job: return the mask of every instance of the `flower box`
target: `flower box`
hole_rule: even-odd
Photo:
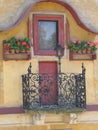
[[[77,53],[70,50],[69,53],[69,59],[72,60],[95,60],[96,58],[96,53]]]
[[[76,40],[74,39],[70,41],[69,44],[69,59],[72,60],[95,60],[96,58],[96,52],[98,44],[98,42],[92,42],[88,41],[90,42],[82,40],[80,41],[81,40]]]
[[[11,38],[7,40],[3,40],[3,56],[4,60],[29,60],[31,58],[30,47],[30,42],[29,38],[17,39],[14,37]]]
[[[31,54],[29,53],[18,53],[16,54],[11,53],[7,54],[3,54],[3,59],[6,60],[27,60],[31,59]]]

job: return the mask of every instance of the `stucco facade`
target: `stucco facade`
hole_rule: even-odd
[[[64,56],[61,61],[62,63],[62,72],[67,73],[65,72],[70,72],[77,73],[81,72],[81,63],[84,63],[86,70],[86,98],[88,107],[91,105],[94,109],[90,110],[90,109],[82,112],[78,112],[64,113],[60,112],[59,114],[51,113],[45,113],[45,123],[41,122],[41,118],[37,125],[33,123],[34,112],[25,112],[22,108],[23,104],[22,81],[21,75],[26,73],[28,65],[31,61],[32,64],[33,72],[38,73],[38,65],[39,61],[53,61],[58,61],[57,57],[45,56],[44,57],[40,56],[34,56],[33,52],[30,52],[32,56],[30,60],[10,60],[6,61],[3,59],[3,55],[2,42],[4,39],[8,39],[13,36],[18,37],[24,37],[28,36],[28,19],[30,19],[30,13],[39,13],[48,14],[53,13],[58,14],[62,14],[66,17],[64,23],[66,24],[66,18],[69,22],[70,28],[70,39],[75,38],[75,39],[91,41],[98,41],[98,20],[97,16],[98,12],[98,5],[97,1],[91,1],[85,0],[81,3],[80,1],[76,0],[55,0],[45,1],[40,2],[40,0],[35,1],[27,0],[16,0],[18,1],[10,0],[4,0],[0,0],[0,17],[1,15],[0,22],[0,59],[0,104],[1,112],[0,119],[0,130],[7,130],[11,129],[18,130],[22,129],[25,130],[32,129],[37,130],[35,129],[44,130],[61,130],[65,129],[80,130],[84,129],[93,130],[91,129],[98,130],[98,108],[94,108],[98,106],[98,66],[97,68],[98,60],[98,55],[97,59],[95,60],[82,60],[74,61],[76,60],[70,61],[69,58],[69,49],[66,42],[66,35],[64,35],[64,45],[65,49]],[[67,7],[62,4],[66,3],[75,11],[76,15],[72,15],[74,14]],[[75,114],[75,119],[71,123],[71,114]],[[64,28],[66,33],[66,25]],[[81,21],[79,25],[79,20]],[[97,56],[98,52],[96,52]],[[5,112],[2,110],[6,110]]]

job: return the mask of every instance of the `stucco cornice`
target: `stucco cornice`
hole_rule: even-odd
[[[6,12],[7,14],[6,17],[3,17],[4,14],[1,15],[1,12],[0,15],[1,15],[1,19],[0,19],[0,31],[4,31],[4,30],[7,30],[16,26],[17,24],[19,24],[24,18],[26,16],[26,14],[28,14],[33,5],[34,6],[36,3],[38,3],[38,2],[45,2],[46,1],[46,2],[55,2],[60,4],[63,5],[65,8],[68,9],[70,12],[72,14],[78,25],[80,26],[86,30],[90,32],[98,34],[98,24],[95,24],[98,23],[98,19],[95,22],[93,18],[97,17],[98,15],[96,16],[96,14],[98,14],[98,4],[96,3],[97,0],[96,1],[94,0],[92,7],[94,6],[95,3],[95,7],[97,7],[95,8],[96,13],[93,12],[93,17],[90,16],[90,15],[88,15],[88,12],[92,10],[89,10],[89,4],[87,5],[87,2],[88,0],[85,1],[85,0],[82,1],[83,3],[80,3],[81,4],[81,8],[79,7],[79,4],[78,4],[81,0],[36,0],[36,1],[35,0],[21,0],[22,1],[21,4],[14,7],[14,6],[13,6],[9,4],[10,8],[12,7],[12,8],[15,8],[15,11],[14,12],[13,11],[12,12],[10,11],[10,12]],[[82,6],[87,5],[88,6],[88,10],[83,10],[83,8],[86,9]],[[6,8],[8,7],[8,5],[6,5]],[[89,3],[91,0],[89,0]],[[93,10],[94,11],[94,9]],[[0,7],[1,8],[1,7]],[[97,9],[97,10],[96,10]]]

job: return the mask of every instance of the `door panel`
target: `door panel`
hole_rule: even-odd
[[[57,62],[39,62],[39,66],[40,80],[40,87],[39,85],[40,89],[40,97],[41,105],[52,105],[57,104],[58,89],[57,86]]]

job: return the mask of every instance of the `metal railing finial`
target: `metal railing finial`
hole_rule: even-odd
[[[30,61],[30,64],[27,70],[30,75],[32,72],[31,70],[32,66]]]
[[[86,68],[85,70],[84,63],[82,63],[82,74],[85,74]]]

